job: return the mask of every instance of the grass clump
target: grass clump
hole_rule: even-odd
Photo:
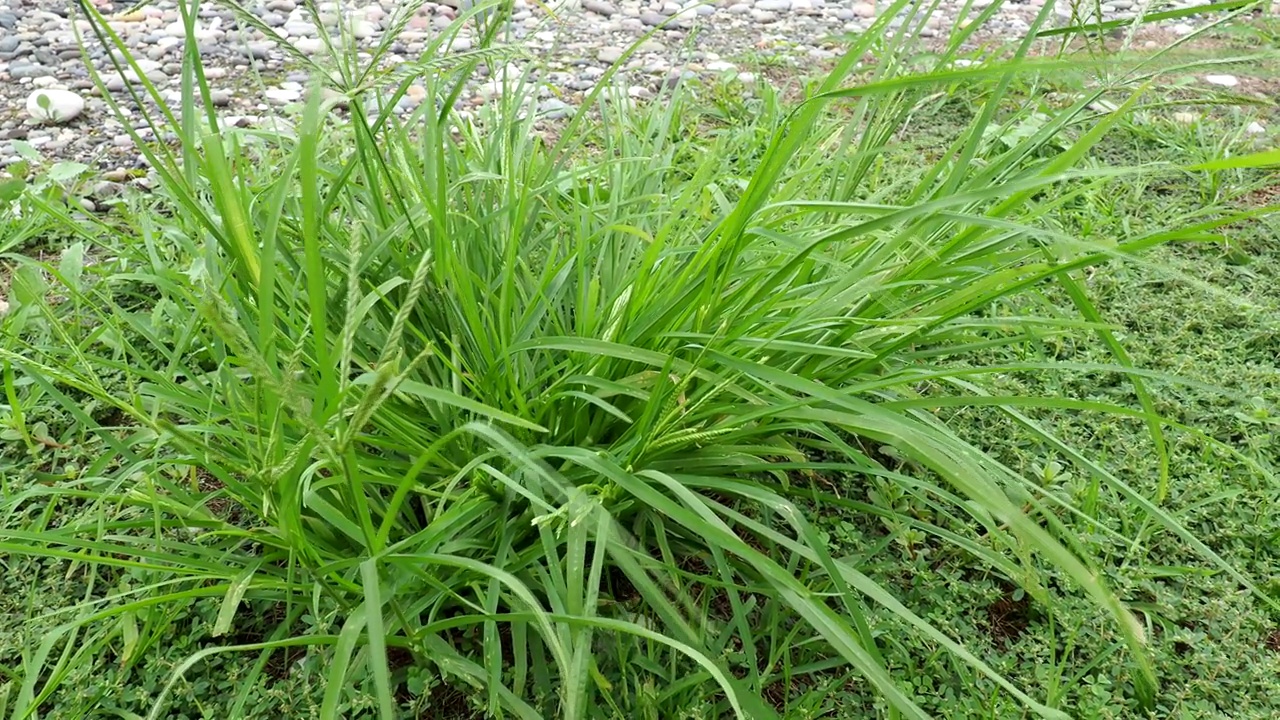
[[[1029,693],[976,649],[899,597],[902,571],[976,573],[1009,597],[990,621],[996,634],[1073,602],[1104,613],[1115,639],[1123,701],[1137,711],[1155,707],[1159,683],[1148,647],[1149,627],[1114,590],[1078,521],[1090,512],[947,420],[947,408],[975,406],[999,411],[1020,442],[1046,444],[1244,588],[1252,583],[1160,506],[1168,492],[1168,422],[1077,278],[1083,270],[1181,238],[1185,228],[1150,227],[1110,242],[1082,242],[1051,219],[1139,170],[1078,167],[1123,113],[1093,114],[1094,90],[1051,112],[1009,93],[1013,78],[1060,66],[1014,58],[967,70],[904,71],[905,37],[854,81],[869,33],[800,104],[787,112],[767,92],[754,125],[691,138],[693,107],[681,89],[644,108],[601,91],[551,139],[544,139],[518,85],[474,123],[453,110],[457,89],[488,49],[453,68],[423,67],[430,104],[402,119],[389,112],[406,82],[378,105],[373,72],[347,66],[337,82],[351,114],[340,120],[317,87],[293,128],[262,134],[219,125],[191,43],[184,103],[169,114],[180,148],[147,150],[163,186],[111,223],[84,221],[49,203],[40,207],[86,239],[54,266],[19,259],[25,277],[47,283],[7,316],[2,358],[9,424],[34,458],[53,444],[94,446],[95,456],[39,468],[34,484],[6,493],[0,548],[23,573],[75,577],[75,601],[28,610],[34,632],[0,694],[17,717],[30,717],[105,655],[114,658],[113,683],[130,686],[129,671],[164,655],[169,673],[133,699],[130,712],[197,714],[212,695],[236,718],[271,700],[268,679],[324,683],[289,712],[330,717],[488,714],[521,717],[800,717],[826,712],[922,717],[937,709],[930,684],[905,677],[893,648],[918,643],[974,683],[974,696],[997,693],[1041,717],[1065,717],[1070,698]],[[1034,334],[1069,333],[1098,350],[1135,393],[1124,401],[999,394],[983,384],[997,354]],[[1029,416],[1026,407],[1108,412],[1140,420],[1159,467],[1156,488],[1143,492]],[[947,84],[975,88],[984,104],[935,162],[898,171],[884,164],[901,128]],[[832,538],[823,515],[834,509],[884,528]],[[239,656],[234,682],[191,684],[197,668]],[[1055,286],[1076,314],[1036,314],[1034,296]],[[1002,358],[999,372],[1038,375],[1066,365]],[[896,546],[938,561],[925,567],[885,559]],[[1198,233],[1259,214],[1251,210],[1201,222]],[[87,704],[119,702],[104,681]]]

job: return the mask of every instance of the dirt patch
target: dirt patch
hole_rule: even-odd
[[[987,633],[998,647],[1006,647],[1020,639],[1027,631],[1033,615],[1030,599],[1025,594],[1017,599],[1012,592],[992,603],[987,609],[988,619]]]
[[[1280,629],[1273,629],[1264,640],[1264,646],[1269,650],[1276,653],[1280,653]]]
[[[416,716],[422,720],[479,720],[485,716],[470,705],[469,699],[471,695],[451,685],[448,685],[432,692],[429,706],[419,711]]]
[[[1267,184],[1247,194],[1243,198],[1243,203],[1246,208],[1260,208],[1275,205],[1280,205],[1280,184]]]

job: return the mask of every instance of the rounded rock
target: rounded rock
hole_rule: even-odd
[[[376,26],[371,22],[362,20],[358,20],[350,23],[350,30],[352,37],[358,40],[366,40],[372,38],[376,31]]]
[[[62,124],[70,121],[82,114],[86,101],[73,91],[53,89],[41,89],[29,94],[26,103],[26,111],[31,118],[46,124]]]
[[[263,93],[264,98],[278,104],[286,104],[296,102],[300,100],[303,95],[298,90],[291,88],[280,87],[278,88],[267,88]]]
[[[13,62],[9,68],[9,74],[12,79],[34,78],[52,75],[53,71],[41,65],[27,62]]]
[[[584,0],[582,6],[585,10],[607,17],[611,17],[619,12],[618,8],[611,3],[604,0]]]

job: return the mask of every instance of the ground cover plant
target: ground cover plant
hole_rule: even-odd
[[[1139,69],[1066,88],[1048,87],[1052,72],[1104,62],[1030,57],[1031,41],[984,65],[956,67],[964,36],[920,65],[910,36],[866,35],[796,102],[768,90],[740,106],[732,88],[678,88],[647,106],[601,91],[579,116],[544,133],[519,80],[478,119],[455,112],[453,87],[481,65],[502,79],[499,47],[382,76],[352,58],[337,62],[339,97],[313,93],[290,127],[250,132],[220,125],[191,46],[184,103],[152,121],[175,144],[148,146],[161,187],[104,218],[85,218],[48,187],[20,191],[11,248],[54,227],[69,238],[55,261],[11,253],[3,344],[6,445],[0,546],[7,572],[0,715],[33,716],[603,717],[1128,716],[1274,710],[1261,687],[1244,703],[1194,675],[1208,662],[1178,645],[1266,646],[1275,621],[1273,500],[1274,296],[1261,275],[1223,277],[1217,294],[1179,294],[1181,311],[1145,282],[1212,284],[1198,267],[1221,260],[1166,243],[1229,243],[1228,259],[1275,252],[1265,189],[1275,157],[1237,140],[1196,158],[1144,157],[1150,79]],[[1123,337],[1124,322],[1151,316],[1178,347],[1194,344],[1171,322],[1194,305],[1244,318],[1203,329],[1200,361]],[[400,120],[380,91],[419,72],[440,104]],[[915,146],[919,116],[952,109],[956,125]],[[1223,502],[1244,513],[1226,538],[1208,526]],[[1127,217],[1157,187],[1170,188],[1158,211]],[[1241,618],[1192,621],[1199,605],[1223,607]],[[1227,358],[1210,349],[1221,340],[1250,349]]]

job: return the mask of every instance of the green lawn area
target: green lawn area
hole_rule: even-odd
[[[549,124],[521,110],[519,88],[471,120],[426,104],[407,119],[337,112],[315,95],[281,132],[219,127],[195,105],[175,108],[174,143],[147,145],[155,192],[129,192],[90,215],[76,201],[88,169],[34,163],[0,180],[0,381],[0,718],[1196,718],[1280,718],[1280,215],[1278,35],[1274,21],[1243,19],[1185,49],[1109,53],[1090,44],[1061,55],[954,66],[960,46],[926,54],[906,40],[854,39],[848,56],[815,78],[757,58],[760,81],[694,81],[646,104],[601,92],[576,116]],[[442,98],[475,67],[428,66],[422,81]],[[1235,89],[1202,82],[1206,72],[1239,74]],[[192,88],[208,92],[189,57]]]

